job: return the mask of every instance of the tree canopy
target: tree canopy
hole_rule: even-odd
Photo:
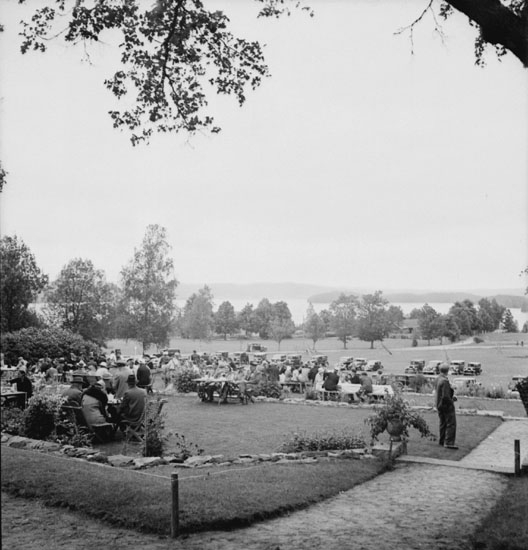
[[[61,39],[68,43],[86,43],[104,41],[110,33],[120,52],[120,65],[103,83],[120,102],[122,108],[109,111],[114,127],[130,131],[132,144],[148,140],[155,132],[169,132],[207,130],[218,133],[219,129],[208,109],[208,98],[214,93],[233,95],[241,106],[248,92],[257,88],[270,73],[261,43],[236,36],[230,29],[230,21],[220,2],[211,3],[212,9],[206,8],[202,0],[157,0],[153,2],[138,0],[76,0],[74,7],[64,0],[45,0],[43,7],[36,9],[30,21],[23,22],[21,52],[46,51],[50,38]],[[447,17],[455,11],[465,14],[478,31],[475,47],[477,63],[482,63],[486,43],[493,45],[500,57],[509,51],[528,67],[528,6],[525,0],[424,0],[415,20],[399,32],[410,31],[430,13],[434,20],[436,30],[442,32],[437,18]],[[297,0],[254,0],[259,6],[258,17],[277,17],[291,13],[291,8],[296,7],[315,15],[311,7]]]
[[[46,298],[48,307],[57,318],[59,326],[79,334],[86,339],[102,344],[109,331],[109,321],[114,305],[114,296],[112,286],[106,282],[106,278],[104,272],[95,268],[91,261],[79,258],[71,260],[63,268],[47,293]]]
[[[175,291],[178,283],[174,276],[173,260],[168,255],[170,248],[167,242],[165,229],[157,225],[148,225],[146,232],[140,248],[135,250],[133,257],[121,272],[123,293],[124,307],[127,317],[127,337],[136,339],[142,342],[144,350],[151,344],[163,345],[167,343],[173,322]]]
[[[4,236],[0,242],[0,265],[1,269],[0,286],[0,319],[2,332],[14,331],[31,325],[36,319],[34,313],[28,309],[29,305],[45,287],[49,279],[38,267],[35,257],[27,245],[16,236]]]

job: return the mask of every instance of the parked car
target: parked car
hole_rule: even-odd
[[[439,370],[440,366],[443,362],[444,361],[436,360],[432,360],[427,363],[423,369],[423,374],[434,375],[435,375],[439,374]]]
[[[480,375],[482,372],[482,367],[480,362],[468,362],[467,367],[473,368],[474,371],[476,375]]]
[[[300,354],[288,354],[287,356],[287,360],[289,360],[295,368],[296,367],[301,366],[302,362],[302,355]]]
[[[278,353],[279,354],[274,354],[271,358],[272,361],[278,362],[282,362],[286,361],[287,357],[287,355]]]
[[[313,360],[315,364],[323,364],[328,362],[328,356],[319,354],[320,355],[313,355],[311,358],[312,362]]]
[[[251,343],[247,345],[246,353],[247,352],[265,352],[267,351],[267,347],[261,344],[257,343]]]
[[[354,359],[353,358],[352,356],[342,356],[344,357],[340,357],[339,362],[340,365],[342,365],[347,368],[352,364]]]
[[[456,375],[462,375],[464,372],[465,365],[465,361],[459,360],[454,360],[450,362],[450,369],[449,374]]]
[[[415,369],[414,373],[415,372],[422,372],[422,371],[425,366],[425,360],[420,359],[418,360],[411,360],[410,363],[409,367],[411,367]]]
[[[367,359],[365,358],[357,358],[353,360],[353,366],[358,370],[365,370],[364,368],[367,364]]]
[[[526,378],[528,377],[524,375],[516,375],[511,378],[511,380],[508,385],[508,394],[512,397],[519,397],[519,393],[516,389],[517,384]]]
[[[380,360],[369,360],[365,366],[365,370],[368,371],[378,371],[383,369],[383,366]]]
[[[253,355],[254,360],[260,363],[267,359],[267,353],[263,352],[254,352]]]
[[[466,376],[476,376],[477,373],[476,372],[475,368],[468,365],[465,368],[464,366],[463,375]]]

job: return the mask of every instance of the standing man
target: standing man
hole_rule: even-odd
[[[436,386],[436,406],[439,417],[439,444],[449,449],[459,449],[455,444],[456,434],[456,422],[455,405],[456,397],[454,397],[454,391],[449,382],[447,375],[449,371],[449,366],[444,363],[439,368],[440,373],[437,379]]]

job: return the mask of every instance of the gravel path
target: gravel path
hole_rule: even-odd
[[[8,549],[92,549],[103,542],[114,550],[138,547],[148,550],[167,549],[215,550],[220,549],[296,550],[319,549],[391,550],[395,548],[416,549],[470,549],[470,536],[504,490],[506,479],[501,475],[481,471],[417,464],[405,464],[347,492],[303,511],[231,532],[216,531],[198,534],[175,541],[112,527],[70,512],[46,507],[35,501],[2,495],[2,540]]]

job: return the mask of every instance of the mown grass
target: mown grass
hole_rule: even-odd
[[[231,457],[246,453],[251,454],[277,452],[281,445],[292,433],[300,431],[310,433],[334,430],[362,434],[366,441],[370,440],[369,432],[364,420],[375,411],[368,408],[363,409],[343,407],[296,405],[276,403],[258,403],[246,406],[235,404],[221,405],[204,403],[190,396],[169,396],[164,409],[166,413],[166,430],[180,433],[203,449],[206,454],[221,454]],[[459,416],[457,441],[460,447],[458,451],[448,453],[432,441],[420,438],[419,434],[411,430],[411,438],[408,445],[408,454],[438,458],[458,460],[464,456],[501,423],[500,419],[491,417]],[[424,417],[433,431],[437,431],[438,419],[436,413],[424,412]],[[122,453],[121,442],[97,447],[106,452]],[[383,435],[379,441],[388,441],[388,435]]]
[[[218,468],[203,470],[183,471],[180,475],[180,525],[182,533],[211,529],[227,529],[242,526],[306,506],[337,494],[373,477],[385,467],[381,461],[369,459],[330,461],[307,464],[276,464],[262,463],[257,466]],[[71,459],[58,459],[54,456],[16,449],[6,448],[2,453],[2,489],[14,495],[41,499],[47,505],[62,506],[123,527],[166,535],[170,533],[171,491],[169,472],[157,472],[157,476],[130,470],[107,467]]]
[[[507,488],[500,499],[481,524],[474,537],[473,546],[474,550],[526,550],[528,546],[528,477],[519,478],[510,477]]]
[[[385,465],[377,460],[324,460],[316,463],[239,465],[180,471],[181,526],[183,532],[240,526],[302,507],[337,494],[376,475]],[[2,456],[2,489],[16,495],[40,498],[50,505],[65,506],[112,523],[147,532],[166,534],[170,531],[170,474],[176,470],[169,465],[152,468],[144,473],[92,464],[77,460],[3,447]],[[167,429],[176,431],[203,448],[206,454],[232,456],[275,452],[295,430],[310,433],[345,429],[369,439],[364,420],[373,410],[342,407],[315,407],[274,403],[258,403],[248,406],[231,404],[220,406],[201,402],[190,397],[170,397],[165,409],[167,413]],[[449,451],[412,433],[408,446],[408,454],[455,460],[462,458],[495,428],[501,421],[496,418],[461,416],[458,420],[458,451]],[[109,454],[122,453],[122,442],[98,447]],[[437,417],[432,412],[423,414],[432,427],[436,427]]]

